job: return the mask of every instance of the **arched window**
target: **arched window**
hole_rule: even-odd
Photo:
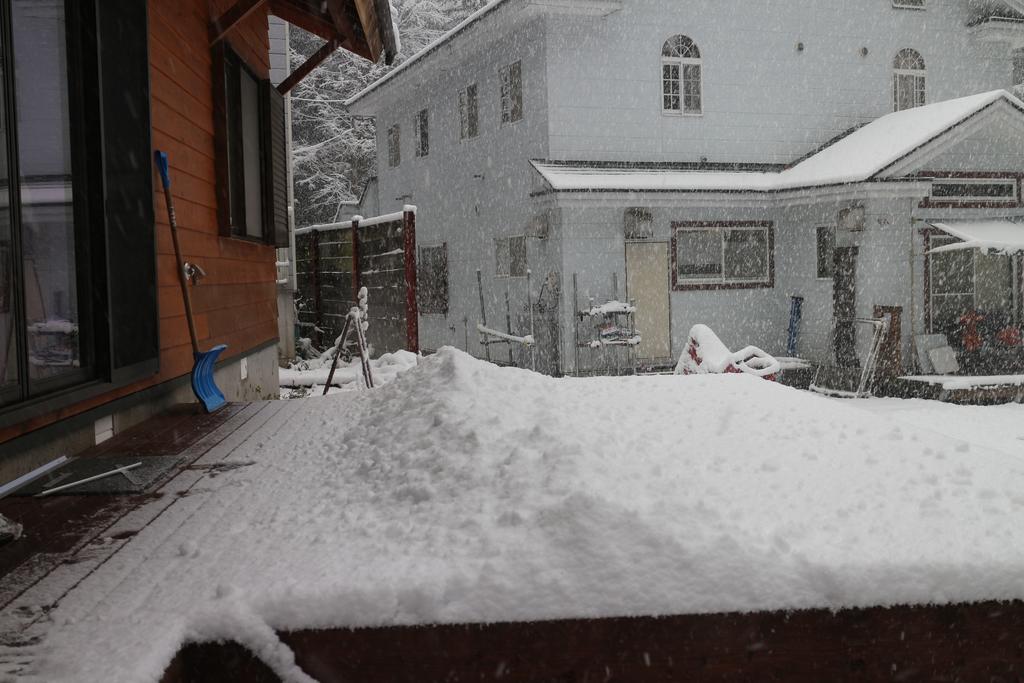
[[[925,105],[926,83],[925,61],[917,51],[907,48],[899,51],[894,60],[893,87],[894,111],[899,111]]]
[[[662,60],[663,113],[676,114],[702,114],[702,77],[701,54],[695,42],[685,35],[675,35],[663,44]]]

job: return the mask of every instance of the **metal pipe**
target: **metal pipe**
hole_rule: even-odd
[[[50,495],[63,490],[108,477],[119,473],[128,478],[126,472],[142,465],[142,461],[83,479],[46,490],[36,495],[36,497],[42,497]]]

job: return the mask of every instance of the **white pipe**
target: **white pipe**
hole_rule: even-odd
[[[49,489],[40,493],[35,497],[42,497],[83,484],[105,478],[119,473],[123,474],[127,477],[126,472],[137,467],[141,466],[142,462],[137,462],[131,465],[118,468],[113,470]]]
[[[65,456],[61,456],[46,464],[31,471],[1,486],[0,487],[0,499],[32,481],[37,478],[57,468],[69,459]]]

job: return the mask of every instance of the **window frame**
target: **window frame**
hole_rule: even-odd
[[[816,265],[815,272],[817,280],[822,280],[833,281],[835,276],[835,268],[834,257],[836,245],[837,226],[833,225],[820,225],[815,227],[815,247]],[[823,261],[821,252],[822,240],[822,231],[829,231],[831,234],[831,250],[828,258]],[[823,263],[828,264],[824,275],[822,269]]]
[[[913,48],[901,48],[896,54],[893,60],[892,89],[893,97],[893,112],[904,111],[926,105],[927,101],[927,64],[920,52]],[[912,97],[913,103],[908,107],[900,108],[901,84],[906,83],[906,79],[912,79]],[[920,63],[920,68],[908,68],[898,65],[911,53]]]
[[[19,383],[0,406],[0,429],[41,417],[47,420],[41,432],[56,426],[57,412],[101,396],[111,397],[110,392],[155,375],[160,369],[160,343],[157,292],[157,241],[154,229],[153,173],[138,173],[138,160],[152,158],[149,77],[146,4],[126,8],[112,3],[68,1],[65,6],[70,112],[71,158],[86,157],[84,166],[73,165],[75,260],[89,270],[91,287],[82,284],[80,269],[76,284],[80,293],[79,332],[84,346],[79,355],[84,365],[88,346],[92,365],[74,381],[30,390],[19,367]],[[18,195],[19,170],[13,77],[4,82],[6,135],[8,141],[10,183],[7,198],[11,207],[12,247],[20,240],[19,202],[9,202]],[[0,6],[3,59],[8,64],[14,63],[11,5]],[[8,303],[20,310],[25,294],[23,284],[13,280]],[[20,250],[12,256],[12,276],[21,277]],[[16,309],[13,325],[24,325],[24,314]],[[140,227],[128,232],[116,227],[127,224]],[[87,412],[62,419],[80,421]],[[87,309],[92,325],[82,322]],[[84,101],[73,102],[84,93]]]
[[[420,269],[417,275],[417,303],[419,313],[429,315],[447,315],[450,307],[450,278],[447,242],[433,245],[418,245],[417,250],[417,267],[421,269],[428,259],[423,257],[426,251],[440,250],[440,273],[427,273]],[[429,286],[438,282],[443,283],[439,291],[427,291]]]
[[[774,223],[770,221],[682,221],[671,223],[670,258],[670,277],[673,291],[721,290],[729,289],[756,289],[775,288],[775,258]],[[720,234],[722,275],[716,279],[680,279],[678,267],[678,234],[687,231],[716,231]],[[764,232],[766,239],[766,265],[767,271],[764,279],[754,280],[727,280],[725,274],[725,243],[724,232],[728,230],[747,230]]]
[[[218,218],[220,237],[279,247],[284,246],[279,223],[281,211],[273,202],[282,200],[275,196],[277,177],[272,167],[275,156],[272,128],[275,117],[272,110],[276,105],[279,117],[283,101],[269,80],[261,77],[227,41],[220,41],[212,47],[213,70],[213,97],[215,138]],[[246,202],[243,109],[241,94],[243,74],[256,84],[256,113],[260,199],[258,203],[261,225],[259,232],[249,231]]]
[[[704,115],[703,56],[697,43],[684,34],[676,34],[667,39],[662,46],[659,75],[661,86],[660,93],[661,109],[662,115],[669,116],[699,117]],[[698,68],[698,89],[697,96],[701,105],[696,110],[687,109],[685,85],[686,81],[685,72],[687,66]],[[665,68],[676,68],[678,87],[679,109],[666,108],[665,103],[666,97],[671,97],[672,93],[666,93],[666,83],[670,81],[666,77]],[[665,55],[666,50],[670,49],[670,42],[680,38],[685,39],[697,56]]]
[[[525,278],[527,270],[529,270],[528,249],[528,242],[525,234],[495,238],[495,278],[508,279],[521,278]],[[522,244],[522,263],[523,267],[521,272],[513,272],[512,266],[514,261],[512,247],[513,241]],[[506,245],[507,258],[508,258],[507,266],[504,270],[499,256],[502,243]]]
[[[952,244],[962,241],[937,229],[927,229],[922,231],[924,238],[924,268],[925,326],[930,334],[943,331],[936,329],[935,312],[936,299],[947,297],[961,297],[972,296],[972,308],[978,308],[978,249],[965,250],[970,254],[972,266],[971,275],[972,288],[970,292],[952,292],[939,293],[935,291],[936,275],[935,259],[943,257],[944,253],[932,254],[931,250],[945,244]],[[1011,268],[1011,304],[1013,323],[1017,325],[1024,323],[1024,257],[1020,254],[1002,255],[1010,260]]]
[[[1024,173],[1009,171],[971,172],[956,172],[923,170],[914,174],[915,177],[925,179],[932,183],[927,196],[922,199],[918,206],[924,208],[991,209],[998,208],[1015,209],[1024,206],[1022,199],[1024,195]],[[1012,197],[938,197],[934,197],[934,188],[936,184],[966,185],[971,184],[1014,184],[1014,193]]]
[[[927,0],[892,0],[892,7],[895,9],[920,10],[925,10],[926,6]]]
[[[478,137],[480,133],[479,124],[479,103],[477,82],[469,84],[458,92],[459,121],[460,131],[460,141],[467,141]]]
[[[523,91],[522,66],[522,60],[520,59],[499,68],[499,117],[501,126],[509,126],[517,123],[525,118]],[[518,118],[514,117],[516,110],[516,100],[518,100]]]
[[[388,128],[386,133],[387,137],[388,163],[388,168],[398,168],[401,164],[401,125],[397,122]]]
[[[429,156],[430,150],[429,113],[429,108],[424,108],[416,112],[414,119],[414,153],[416,158],[424,158]]]

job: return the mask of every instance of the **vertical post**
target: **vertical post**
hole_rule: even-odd
[[[506,303],[506,332],[510,337],[512,334],[510,308],[510,295],[508,282],[506,279],[505,305]],[[515,363],[513,355],[512,344],[508,343],[508,361],[510,365],[514,365]]]
[[[322,304],[320,270],[320,260],[319,231],[314,229],[310,232],[311,238],[311,263],[312,287],[314,315],[314,323],[313,340],[314,346],[318,347],[322,346]]]
[[[419,353],[418,322],[416,243],[415,220],[416,215],[414,207],[406,206],[403,210],[403,236],[406,301],[405,305],[407,345],[409,352]]]
[[[476,273],[478,285],[478,289],[480,306],[481,324],[485,327],[487,326],[486,315],[486,310],[482,285],[482,277],[480,269],[477,269]],[[485,358],[489,363],[490,359],[490,356],[488,339],[484,338],[486,336],[481,334],[481,342],[484,347],[484,352]]]
[[[529,334],[534,340],[534,344],[530,345],[531,355],[531,369],[536,372],[536,341],[534,335],[534,316],[531,286],[531,270],[527,269],[526,273],[527,299],[529,315]]]
[[[351,220],[351,251],[352,267],[351,271],[352,291],[352,297],[353,305],[358,305],[359,297],[359,290],[361,285],[360,278],[359,253],[359,246],[358,229],[361,216],[353,216]]]
[[[573,298],[573,315],[574,337],[574,363],[573,372],[575,376],[579,376],[580,372],[579,365],[579,320],[578,297],[577,274],[574,272],[572,276]]]

